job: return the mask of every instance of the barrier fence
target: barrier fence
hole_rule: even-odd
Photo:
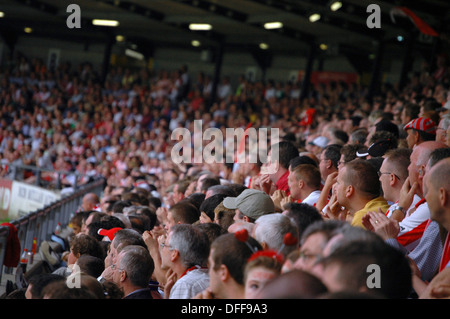
[[[64,229],[69,223],[71,218],[81,204],[83,196],[87,193],[95,193],[100,197],[104,187],[104,178],[94,180],[90,183],[77,187],[74,192],[44,207],[17,219],[9,222],[17,228],[21,252],[26,248],[31,251],[33,243],[33,239],[36,238],[38,248],[44,240],[50,240],[51,236],[59,222]],[[0,226],[0,283],[5,269],[4,262],[7,242],[10,230],[8,226]]]

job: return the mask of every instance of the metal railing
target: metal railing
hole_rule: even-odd
[[[96,193],[100,198],[104,185],[104,178],[99,178],[90,183],[80,186],[72,193],[42,208],[32,212],[27,215],[9,222],[16,227],[18,231],[18,236],[21,246],[21,252],[26,248],[31,251],[34,237],[37,241],[37,247],[39,247],[42,241],[49,240],[59,221],[63,227],[67,226],[71,218],[81,204],[83,196],[88,193]],[[4,271],[3,267],[9,230],[8,226],[0,226],[0,282]]]
[[[31,172],[34,178],[33,185],[44,187],[53,186],[49,188],[61,189],[63,186],[63,176],[73,176],[74,183],[71,186],[76,190],[79,186],[79,182],[81,178],[86,175],[81,174],[76,171],[69,171],[49,169],[30,165],[26,165],[22,164],[13,163],[9,165],[7,172],[7,178],[16,181],[24,181],[24,173],[27,171]],[[51,173],[55,175],[53,183],[50,183],[42,179],[42,173]]]

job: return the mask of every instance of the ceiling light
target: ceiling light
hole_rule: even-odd
[[[142,60],[144,59],[144,55],[143,54],[136,51],[130,49],[126,49],[125,52],[126,55],[130,57],[134,58],[138,60]]]
[[[3,18],[5,14],[3,13],[5,12],[0,11],[0,18]]]
[[[327,44],[323,43],[319,45],[320,49],[324,51],[328,49],[328,48]]]
[[[199,47],[201,44],[201,42],[197,40],[192,40],[191,43],[191,45],[195,47]]]
[[[282,22],[268,22],[264,24],[264,28],[267,29],[278,29],[283,27],[283,26]]]
[[[28,27],[25,27],[24,30],[25,33],[32,33],[33,29],[32,31],[32,28]]]
[[[334,1],[330,6],[330,8],[332,11],[336,11],[340,9],[342,6],[342,2],[338,1]]]
[[[208,24],[203,24],[193,23],[189,25],[189,29],[195,31],[207,31],[212,29],[212,25]]]
[[[267,50],[269,47],[270,46],[266,43],[260,43],[259,45],[260,49],[265,50]]]
[[[93,25],[101,26],[116,27],[120,24],[119,23],[117,20],[109,20],[97,19],[93,19],[92,22]]]
[[[309,16],[309,21],[313,23],[319,20],[320,20],[321,16],[321,15],[317,13],[314,13]]]
[[[116,41],[119,42],[123,42],[125,38],[124,37],[123,35],[117,35],[116,37]]]

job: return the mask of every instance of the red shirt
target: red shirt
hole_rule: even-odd
[[[450,261],[450,234],[447,234],[446,241],[445,240],[443,255],[441,260],[439,272],[441,272],[447,265]]]
[[[289,186],[288,185],[288,181],[289,171],[285,171],[287,172],[281,176],[276,183],[276,189],[285,191],[286,195],[289,196],[290,194]]]

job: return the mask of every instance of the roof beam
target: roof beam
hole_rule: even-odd
[[[145,17],[149,19],[186,32],[186,33],[190,33],[194,32],[189,29],[189,24],[182,24],[172,23],[165,21],[165,14],[156,10],[143,6],[137,4],[129,1],[122,1],[100,0],[100,2],[119,8],[130,13],[136,14]],[[224,39],[224,35],[212,30],[208,31],[202,31],[196,33],[196,37],[199,38],[208,39],[209,41],[213,41],[215,45],[220,44]]]
[[[16,0],[14,1],[19,2],[25,6],[27,6],[33,8],[42,12],[48,13],[48,14],[56,16],[57,15],[59,11],[58,7],[53,5],[36,0]]]
[[[315,36],[309,33],[300,30],[287,27],[283,25],[283,28],[270,30],[265,29],[262,24],[256,23],[252,23],[248,22],[248,15],[242,12],[235,10],[229,8],[218,4],[203,0],[171,0],[179,3],[201,9],[212,14],[224,17],[235,21],[241,23],[269,32],[290,38],[301,42],[305,42],[309,44],[315,41]]]
[[[283,12],[295,15],[303,18],[308,19],[310,14],[314,12],[320,13],[322,17],[317,23],[321,23],[336,28],[361,35],[365,37],[374,38],[379,40],[383,38],[385,34],[384,30],[376,29],[371,29],[367,28],[364,20],[364,27],[363,29],[361,23],[357,23],[348,19],[340,17],[338,13],[334,14],[326,5],[317,4],[317,1],[296,1],[295,3],[279,0],[275,1],[259,0],[248,0],[250,1],[279,10]],[[367,13],[365,13],[363,17],[367,17]]]

